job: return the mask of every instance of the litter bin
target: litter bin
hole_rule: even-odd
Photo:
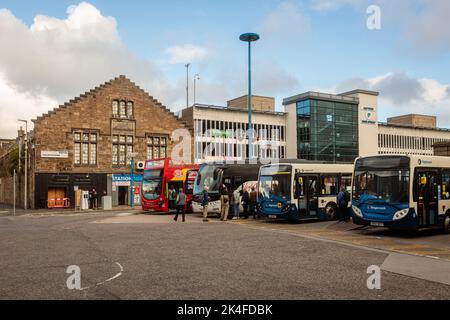
[[[110,196],[103,196],[102,198],[102,202],[103,210],[112,210],[112,197]]]

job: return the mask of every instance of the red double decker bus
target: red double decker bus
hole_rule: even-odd
[[[141,191],[141,202],[143,211],[158,212],[170,212],[168,195],[170,189],[174,189],[178,192],[182,188],[187,197],[187,210],[191,209],[194,182],[196,178],[198,170],[198,165],[173,165],[170,158],[166,158],[162,159],[147,160],[145,164],[144,172]]]

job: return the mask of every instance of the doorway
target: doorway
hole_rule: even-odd
[[[301,175],[298,180],[301,186],[301,193],[299,198],[299,202],[298,206],[300,210],[300,214],[304,216],[310,216],[314,217],[317,216],[318,204],[318,176],[314,175]]]
[[[438,223],[438,180],[437,182],[438,173],[437,171],[429,170],[418,170],[416,178],[418,183],[418,207],[419,225],[423,226],[434,225]]]
[[[129,188],[126,186],[119,186],[118,189],[118,205],[129,205],[128,196],[129,198]]]

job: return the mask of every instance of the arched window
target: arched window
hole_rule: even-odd
[[[112,103],[112,113],[113,117],[117,117],[118,116],[119,102],[116,100],[115,99]]]
[[[126,102],[124,101],[120,101],[120,117],[122,118],[126,118]]]
[[[128,102],[127,105],[127,117],[129,118],[133,117],[133,102]]]

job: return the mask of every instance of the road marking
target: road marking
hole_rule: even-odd
[[[81,291],[89,289],[93,287],[99,286],[111,281],[115,279],[116,279],[122,275],[124,269],[123,268],[120,263],[116,262],[114,263],[117,265],[118,265],[120,270],[119,273],[118,273],[112,277],[104,281],[103,281],[91,286],[79,289],[81,290]]]

